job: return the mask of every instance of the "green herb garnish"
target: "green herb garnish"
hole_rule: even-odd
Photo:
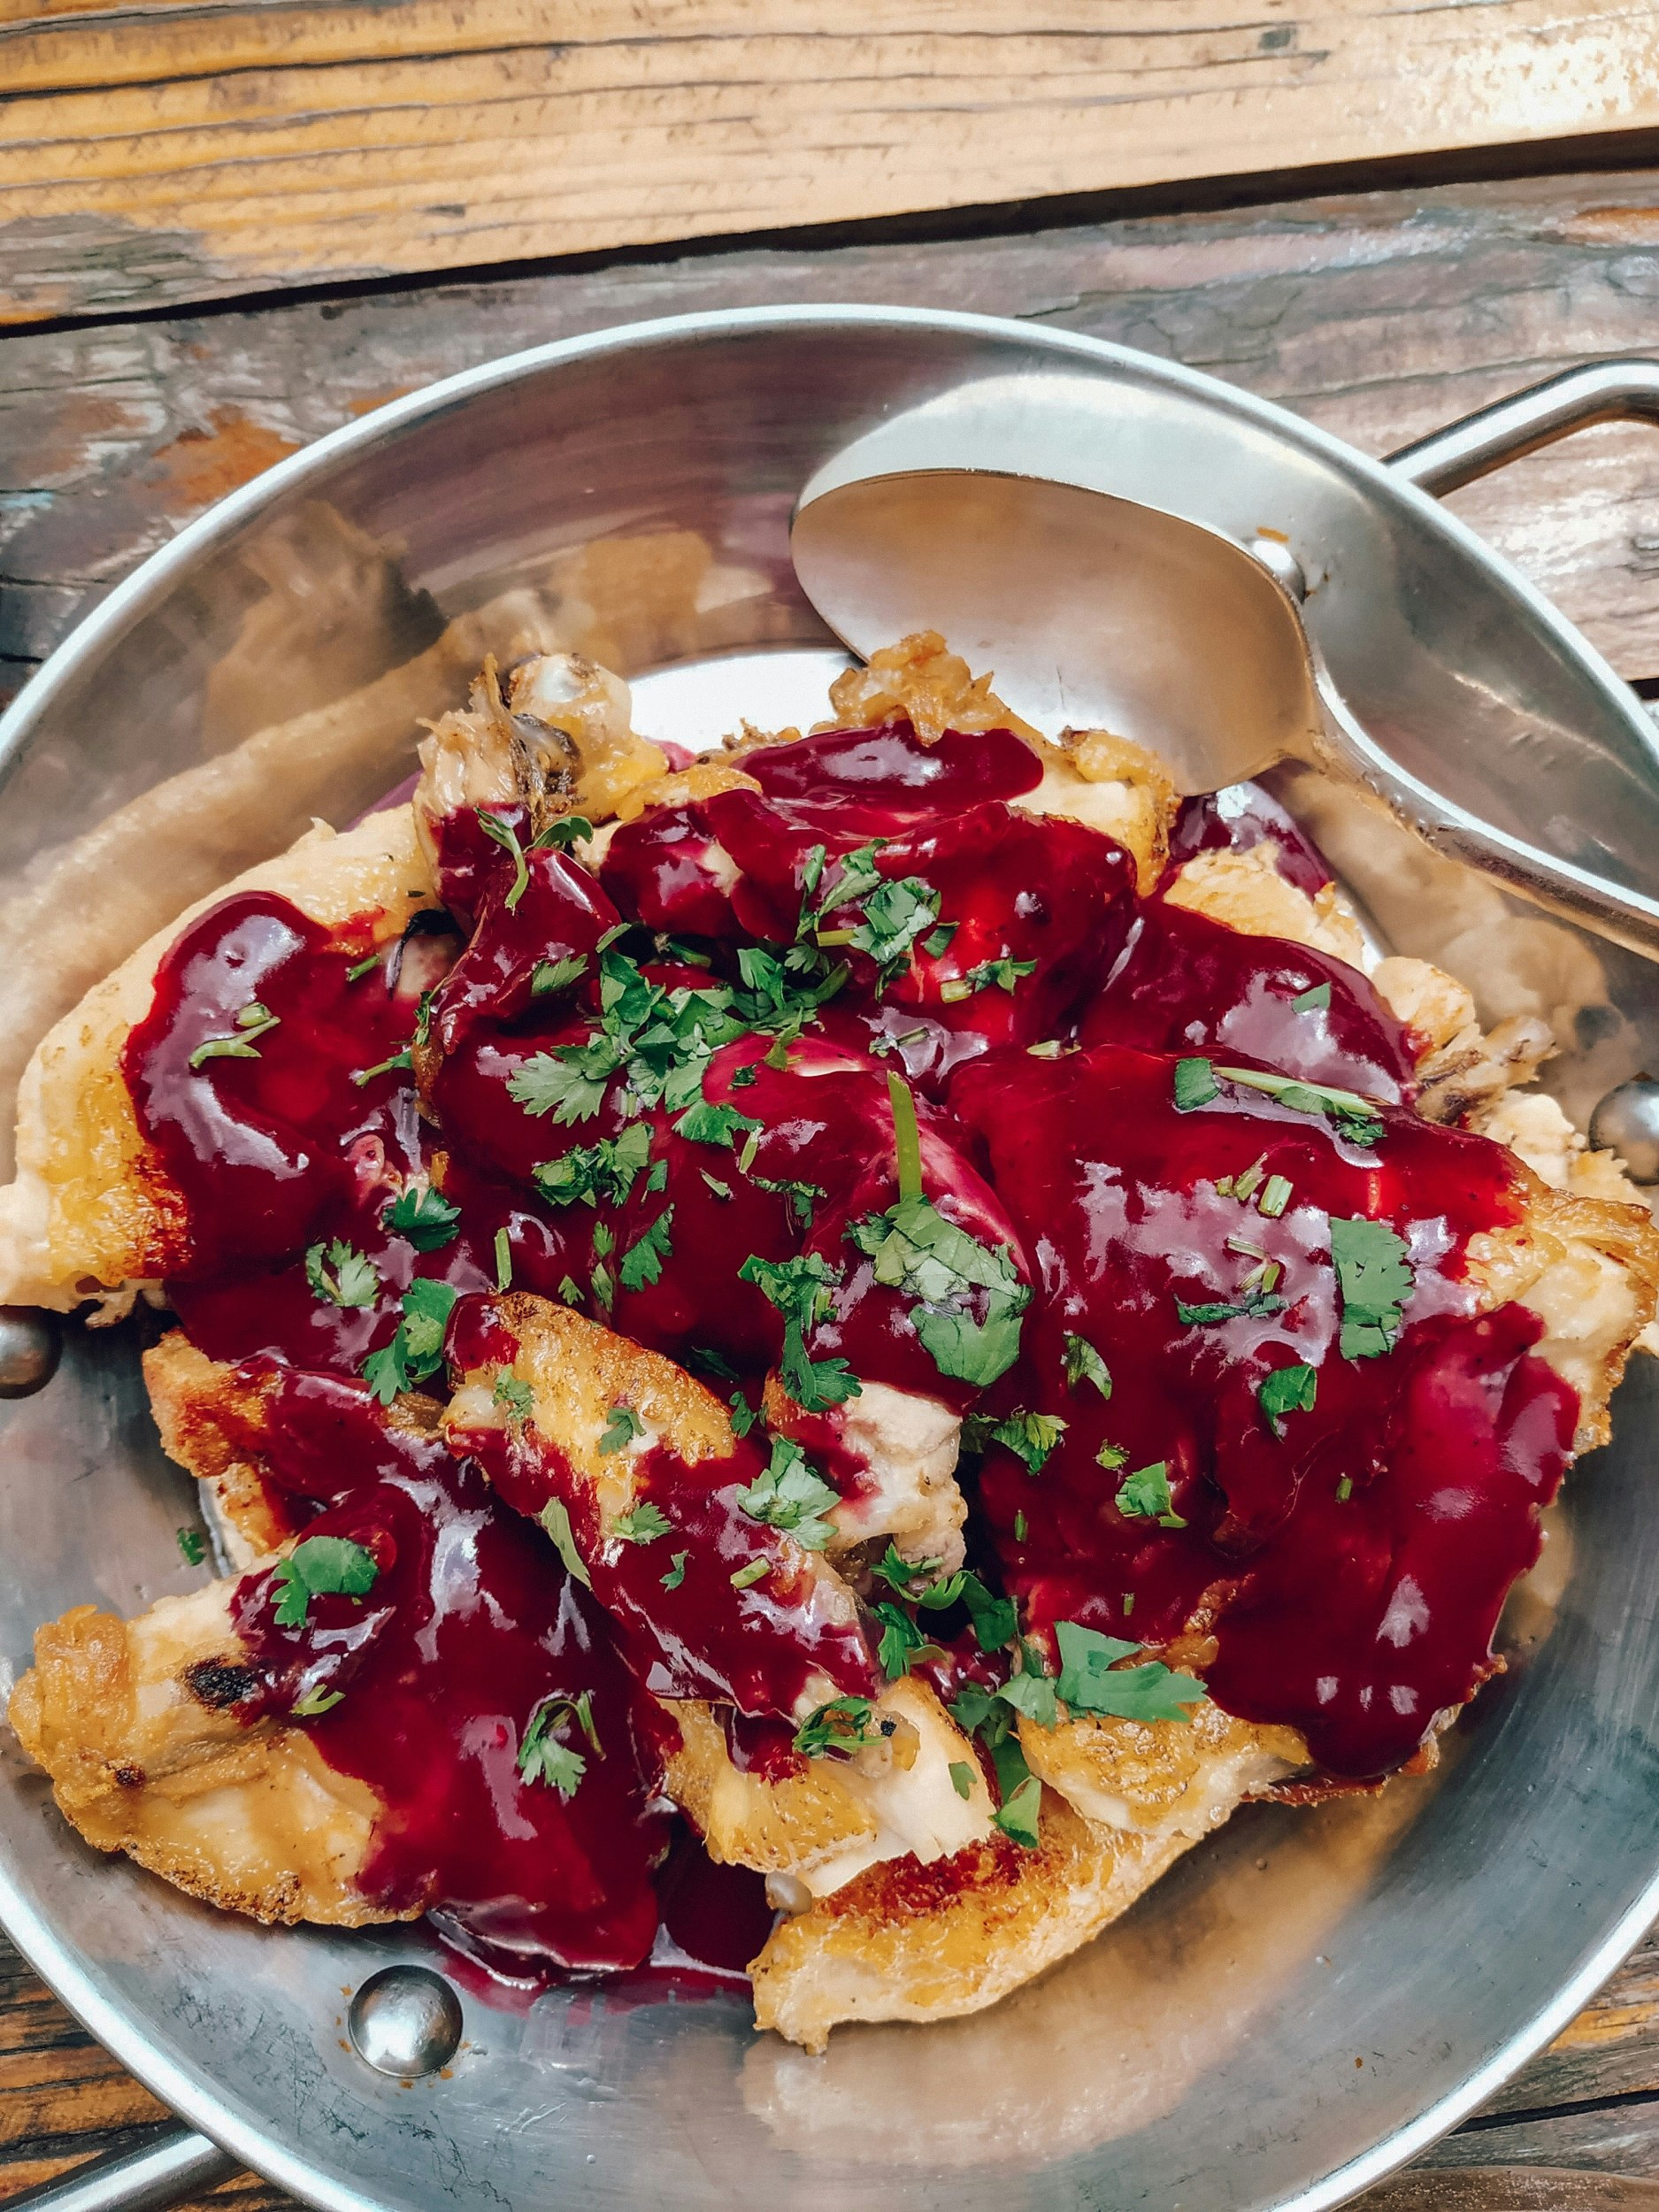
[[[825,1550],[835,1532],[832,1524],[823,1517],[841,1502],[839,1493],[811,1469],[801,1448],[786,1437],[773,1436],[769,1465],[753,1482],[736,1493],[736,1502],[742,1511],[753,1520],[789,1532],[805,1550]]]
[[[349,1539],[323,1535],[303,1539],[273,1569],[273,1582],[279,1586],[274,1617],[276,1624],[288,1628],[307,1624],[310,1601],[314,1596],[342,1594],[360,1601],[378,1579],[379,1569],[370,1551]]]
[[[1258,1386],[1257,1402],[1275,1436],[1283,1437],[1285,1417],[1293,1411],[1314,1409],[1317,1379],[1316,1369],[1310,1365],[1299,1363],[1277,1369]]]
[[[1399,1336],[1404,1304],[1411,1295],[1414,1279],[1406,1241],[1386,1225],[1362,1217],[1333,1217],[1330,1223],[1332,1255],[1338,1279],[1341,1314],[1340,1348],[1342,1357],[1349,1360],[1382,1356],[1392,1349]]]
[[[1148,1465],[1125,1477],[1114,1499],[1118,1510],[1127,1517],[1154,1517],[1164,1527],[1179,1528],[1187,1525],[1187,1521],[1173,1509],[1166,1462],[1160,1462]]]
[[[461,1211],[430,1187],[411,1185],[381,1214],[382,1225],[424,1253],[444,1247],[457,1235]]]

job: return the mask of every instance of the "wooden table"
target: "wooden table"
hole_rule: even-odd
[[[1274,0],[1244,12],[1155,0],[1121,33],[1096,0],[1044,23],[926,0],[910,27],[865,32],[870,11],[784,0],[581,1],[551,48],[532,0],[196,6],[0,0],[0,698],[10,693],[104,591],[210,502],[309,440],[410,388],[519,346],[650,315],[757,302],[871,301],[976,309],[1118,340],[1213,371],[1381,452],[1503,392],[1590,357],[1659,349],[1659,173],[1639,169],[1659,116],[1654,14],[1644,0],[1612,0],[1570,21],[1536,0],[1426,11],[1339,0],[1316,17]],[[1609,427],[1456,495],[1457,510],[1540,582],[1631,680],[1659,680],[1659,439]],[[1521,2162],[1659,2174],[1659,1939],[1651,1939],[1557,2044],[1425,2164]],[[162,2116],[0,1943],[0,2196],[137,2136]],[[1308,196],[1331,173],[1263,176],[1293,146],[1300,162],[1361,164],[1341,196]],[[851,217],[887,219],[775,243],[751,234]],[[254,2207],[278,2197],[247,2176],[217,2193]],[[1049,207],[993,205],[1023,196],[1087,193]],[[1593,135],[1518,154],[1518,143],[1571,130]]]

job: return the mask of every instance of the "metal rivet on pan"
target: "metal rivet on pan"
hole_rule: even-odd
[[[1300,562],[1286,542],[1274,536],[1258,534],[1249,541],[1247,549],[1276,580],[1296,603],[1301,604],[1307,596],[1306,578]]]
[[[0,1307],[0,1398],[19,1398],[36,1393],[50,1379],[58,1366],[61,1350],[61,1326],[56,1317],[31,1307]]]
[[[349,2002],[348,2030],[356,2052],[369,2066],[385,2075],[408,2078],[431,2074],[449,2063],[459,2046],[463,2029],[462,2008],[455,1991],[442,1976],[425,1967],[405,1964],[388,1967],[373,1975],[360,1986]]]
[[[1614,1150],[1625,1163],[1632,1179],[1643,1185],[1659,1184],[1659,1081],[1645,1071],[1609,1090],[1594,1108],[1589,1125],[1589,1140],[1593,1148]]]

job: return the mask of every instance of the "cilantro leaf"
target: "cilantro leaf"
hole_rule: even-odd
[[[992,1653],[1010,1644],[1018,1632],[1018,1611],[1014,1600],[995,1597],[976,1574],[964,1572],[955,1595],[959,1596],[969,1613],[978,1642],[984,1652]]]
[[[1291,1010],[1299,1013],[1329,1009],[1332,1000],[1332,986],[1327,981],[1305,990],[1291,999]]]
[[[551,1112],[557,1123],[566,1125],[595,1117],[602,1107],[614,1065],[590,1067],[591,1048],[579,1047],[535,1054],[510,1076],[506,1087],[510,1096],[530,1115],[539,1118]]]
[[[1284,1309],[1286,1302],[1283,1297],[1258,1290],[1248,1292],[1237,1302],[1217,1302],[1190,1306],[1178,1296],[1175,1301],[1179,1319],[1186,1325],[1209,1325],[1240,1317],[1256,1318],[1267,1317]]]
[[[991,1749],[1002,1801],[993,1816],[996,1826],[1027,1849],[1039,1847],[1041,1785],[1029,1769],[1016,1737],[1010,1735]]]
[[[256,1001],[245,1005],[233,1017],[235,1034],[207,1038],[190,1053],[188,1064],[194,1072],[206,1062],[216,1057],[261,1058],[255,1041],[280,1025],[280,1018],[271,1014],[264,1005]]]
[[[707,1347],[691,1346],[685,1356],[688,1362],[702,1371],[721,1379],[736,1382],[739,1379],[738,1372],[718,1351]]]
[[[870,1609],[883,1628],[878,1652],[879,1662],[888,1680],[897,1680],[908,1673],[917,1655],[933,1647],[912,1617],[900,1606],[889,1601],[879,1601]]]
[[[1080,1335],[1067,1332],[1064,1337],[1064,1373],[1067,1385],[1075,1390],[1084,1380],[1093,1384],[1103,1399],[1110,1399],[1112,1394],[1112,1379],[1104,1359],[1093,1344]]]
[[[864,1696],[846,1695],[829,1701],[814,1710],[798,1727],[794,1739],[794,1748],[807,1758],[828,1755],[848,1757],[864,1746],[879,1741],[894,1724],[879,1724],[873,1731],[871,1726],[873,1712],[872,1701]]]
[[[1361,1217],[1333,1217],[1330,1222],[1332,1255],[1338,1279],[1341,1313],[1340,1348],[1342,1357],[1350,1360],[1383,1356],[1393,1348],[1400,1334],[1403,1306],[1412,1294],[1414,1279],[1406,1242],[1387,1225]]]
[[[953,1786],[958,1797],[965,1801],[971,1799],[976,1770],[972,1765],[964,1762],[951,1762],[948,1770]]]
[[[1020,1458],[1032,1476],[1039,1474],[1069,1424],[1064,1417],[1018,1410],[996,1421],[970,1414],[964,1422],[963,1440],[965,1449],[981,1450],[992,1440],[1002,1444]]]
[[[1148,1465],[1125,1477],[1115,1497],[1117,1509],[1127,1517],[1156,1517],[1164,1527],[1184,1528],[1187,1522],[1173,1510],[1166,1462],[1159,1462]]]
[[[1251,1069],[1221,1067],[1214,1071],[1240,1086],[1261,1091],[1280,1105],[1295,1111],[1325,1118],[1333,1124],[1336,1133],[1356,1145],[1372,1147],[1384,1133],[1376,1104],[1352,1092],[1306,1081],[1281,1074]]]
[[[457,1235],[461,1211],[429,1187],[408,1186],[382,1214],[382,1226],[403,1238],[420,1252],[426,1252],[445,1247]]]
[[[1207,1695],[1202,1682],[1152,1660],[1129,1669],[1117,1664],[1143,1647],[1064,1620],[1056,1624],[1055,1636],[1062,1667],[1056,1686],[1059,1698],[1074,1713],[1101,1714],[1141,1720],[1190,1721],[1193,1709]]]
[[[1053,1728],[1058,1722],[1056,1683],[1052,1678],[1037,1670],[1024,1670],[1014,1674],[1000,1688],[997,1695],[1018,1713],[1046,1728]]]
[[[843,1358],[813,1362],[806,1354],[805,1333],[832,1315],[834,1291],[841,1282],[840,1273],[819,1254],[803,1253],[784,1262],[769,1262],[751,1254],[739,1270],[740,1279],[757,1286],[783,1318],[784,1334],[779,1370],[786,1390],[805,1411],[819,1411],[860,1394],[861,1386]]]
[[[595,1207],[602,1201],[618,1207],[626,1202],[640,1173],[650,1164],[651,1134],[646,1123],[632,1122],[614,1138],[601,1140],[590,1147],[573,1147],[559,1157],[537,1164],[532,1171],[539,1191],[552,1204],[563,1206],[580,1202]]]
[[[375,1302],[380,1286],[380,1271],[365,1254],[337,1238],[326,1246],[320,1241],[308,1248],[303,1257],[306,1278],[314,1295],[343,1309],[366,1307]]]
[[[601,1455],[614,1454],[643,1433],[643,1424],[637,1411],[627,1403],[617,1403],[610,1407],[606,1427],[596,1448]]]
[[[179,1550],[185,1563],[194,1567],[202,1564],[205,1556],[205,1544],[203,1536],[196,1531],[185,1527],[179,1527],[175,1532]]]
[[[1177,1060],[1173,1072],[1173,1102],[1177,1110],[1187,1112],[1209,1103],[1220,1095],[1211,1061],[1200,1057],[1186,1057]]]
[[[568,1509],[561,1499],[549,1500],[536,1518],[554,1543],[568,1572],[585,1587],[591,1589],[591,1582],[588,1571],[575,1544]]]
[[[872,1563],[872,1571],[879,1578],[902,1594],[908,1594],[916,1582],[926,1580],[929,1574],[936,1572],[942,1563],[939,1559],[909,1563],[898,1552],[895,1545],[890,1538],[883,1559]]]
[[[554,1732],[576,1723],[595,1755],[603,1755],[592,1717],[592,1692],[585,1691],[576,1700],[549,1696],[539,1704],[521,1739],[518,1762],[518,1771],[526,1784],[540,1783],[555,1788],[565,1799],[572,1796],[587,1769],[587,1759],[572,1747],[556,1741]]]
[[[736,1502],[750,1519],[789,1532],[804,1549],[820,1551],[826,1548],[835,1531],[824,1514],[841,1503],[840,1494],[812,1470],[800,1447],[786,1437],[773,1437],[769,1465],[753,1482],[736,1493]]]
[[[660,1586],[665,1591],[678,1589],[684,1581],[689,1550],[682,1550],[672,1555],[670,1571],[660,1578]]]
[[[274,1616],[278,1626],[297,1626],[306,1624],[311,1596],[342,1594],[358,1600],[373,1587],[380,1571],[371,1552],[349,1539],[324,1535],[303,1539],[273,1571],[273,1584],[280,1585]]]
[[[941,1374],[982,1386],[995,1381],[1014,1362],[1019,1348],[1021,1317],[1031,1299],[1030,1287],[1020,1281],[1009,1247],[989,1248],[945,1217],[925,1197],[918,1196],[849,1225],[847,1238],[874,1262],[875,1280],[914,1300],[909,1317],[916,1333]],[[983,1319],[974,1319],[972,1304],[974,1291],[983,1292]]]
[[[1296,1410],[1312,1410],[1316,1402],[1317,1372],[1311,1365],[1298,1363],[1277,1369],[1258,1386],[1257,1402],[1275,1435],[1283,1437],[1285,1417]]]
[[[671,1205],[653,1222],[619,1259],[617,1276],[624,1290],[635,1291],[655,1285],[661,1278],[664,1260],[672,1256],[672,1227],[675,1209]]]
[[[511,1418],[521,1423],[528,1419],[534,1409],[534,1393],[531,1386],[507,1370],[503,1370],[497,1376],[492,1394],[492,1402],[504,1409]]]
[[[381,1403],[389,1405],[399,1392],[435,1374],[442,1364],[443,1343],[449,1316],[458,1294],[451,1285],[417,1277],[402,1295],[402,1317],[389,1344],[367,1357],[361,1371]]]
[[[941,999],[948,1003],[960,1001],[994,985],[1012,995],[1019,979],[1035,972],[1038,963],[1034,960],[1018,960],[1004,956],[975,964],[963,977],[945,980],[940,987]]]
[[[657,1506],[648,1501],[641,1503],[611,1523],[610,1534],[623,1540],[644,1546],[668,1533],[672,1525]]]
[[[739,1388],[729,1394],[730,1423],[733,1434],[739,1438],[747,1436],[761,1417],[750,1404]]]
[[[746,1133],[762,1128],[759,1121],[728,1104],[718,1104],[699,1097],[673,1124],[675,1132],[690,1141],[733,1148],[737,1132]]]
[[[533,970],[530,987],[533,997],[551,995],[569,988],[581,979],[588,971],[588,962],[585,956],[565,956],[556,961],[541,960]]]

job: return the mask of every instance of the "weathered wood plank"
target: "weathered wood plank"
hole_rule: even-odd
[[[398,392],[520,346],[650,315],[769,301],[881,301],[978,309],[1118,340],[1203,367],[1291,405],[1374,452],[1387,449],[1484,401],[1586,357],[1641,350],[1659,339],[1659,178],[1641,174],[1591,176],[1291,203],[1232,213],[1152,218],[991,238],[805,252],[753,251],[530,277],[99,329],[17,334],[0,345],[0,671],[17,681],[104,589],[211,500],[280,455]],[[1597,430],[1456,496],[1455,507],[1538,580],[1629,676],[1659,675],[1659,442],[1649,430]]]
[[[0,15],[0,81],[13,95],[0,111],[0,315],[18,320],[315,282],[1225,175],[1659,127],[1659,24],[1647,0],[1599,0],[1571,12],[1548,0],[1421,7],[1394,0],[1148,0],[1136,10],[1079,0],[1035,19],[1012,0],[921,0],[899,16],[840,0],[571,0],[555,27],[534,0],[388,0],[374,8],[298,0],[132,0],[90,13],[11,4]]]

